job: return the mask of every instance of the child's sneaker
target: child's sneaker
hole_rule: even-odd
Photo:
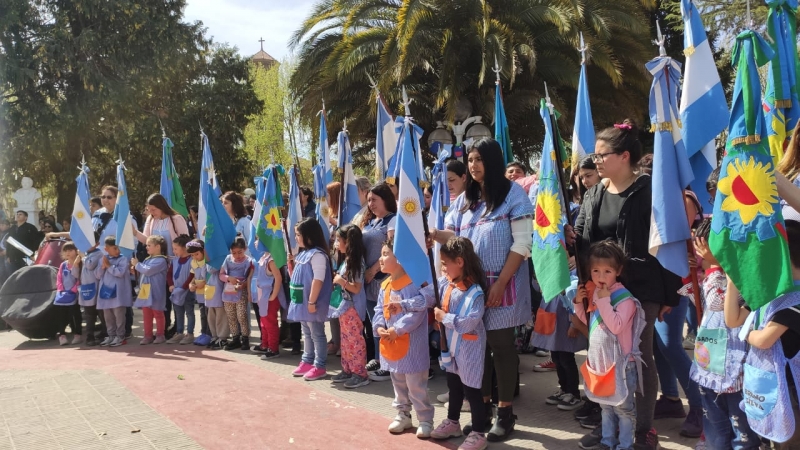
[[[194,345],[203,346],[209,346],[212,341],[212,337],[209,335],[205,334],[201,334],[193,341]]]
[[[106,337],[100,344],[102,346],[109,346],[114,339],[113,337],[109,336],[110,337]]]
[[[140,345],[148,345],[153,343],[154,342],[154,338],[152,337],[145,337],[140,341]],[[101,345],[103,345],[102,343]]]
[[[449,400],[449,390],[448,392],[441,394],[437,395],[437,400],[441,403],[447,403]]]
[[[448,439],[452,437],[458,437],[463,436],[460,423],[446,418],[436,429],[432,431],[430,436],[434,439]]]
[[[476,432],[471,432],[461,446],[458,447],[458,450],[485,450],[488,446],[487,438],[483,435]]]
[[[184,335],[183,339],[180,340],[179,345],[186,345],[191,344],[193,343],[195,338],[193,334],[194,333],[188,333]]]
[[[60,346],[64,346],[68,345],[68,340],[66,336],[62,334],[63,335],[59,335],[58,340]]]
[[[535,365],[532,370],[535,372],[551,372],[556,370],[556,368],[555,364],[552,360],[548,360],[544,362],[539,364]]]
[[[158,336],[153,340],[153,344],[161,344],[166,342],[166,340],[165,336],[161,335],[163,336]]]
[[[563,396],[560,402],[558,403],[557,408],[564,411],[572,411],[580,408],[583,402],[580,398],[568,393]]]
[[[424,421],[420,421],[416,433],[416,437],[420,439],[426,439],[430,438],[433,427],[432,422]]]
[[[353,389],[364,386],[369,385],[371,381],[368,377],[362,377],[358,375],[354,375],[346,381],[345,381],[344,385],[346,388]]]
[[[280,353],[276,351],[270,350],[272,349],[268,349],[265,353],[261,355],[260,359],[263,360],[267,360],[276,358],[280,356]]]
[[[173,337],[166,341],[167,344],[180,344],[184,337],[184,335],[180,333],[176,333]]]
[[[124,343],[124,339],[120,337],[116,336],[109,345],[111,347],[116,347],[121,345]]]
[[[303,375],[303,378],[307,381],[313,381],[321,379],[327,377],[327,373],[325,368],[319,368],[315,366]]]
[[[305,363],[306,362],[301,362],[298,366],[292,373],[293,376],[298,377],[304,376],[309,371],[315,367],[311,364]]]
[[[546,398],[545,403],[549,405],[556,405],[560,403],[563,398],[567,395],[566,393],[559,389],[558,391],[551,395]]]
[[[257,345],[250,348],[251,352],[259,354],[265,354],[265,353],[270,350],[268,348],[261,345]]]
[[[73,336],[73,341],[72,339],[71,345],[80,345],[83,341],[82,336],[79,334],[77,334]]]
[[[394,434],[402,433],[413,426],[411,417],[408,412],[398,412],[398,413],[393,422],[391,422],[388,428],[388,431]]]
[[[348,373],[343,370],[338,374],[332,377],[331,380],[334,383],[343,383],[347,381],[353,377],[353,375],[349,373]]]
[[[391,379],[391,374],[389,371],[385,370],[377,370],[377,371],[369,373],[369,378],[373,381],[386,381]]]
[[[369,361],[365,367],[366,367],[366,369],[369,373],[374,372],[380,370],[380,362],[374,359],[370,361]]]

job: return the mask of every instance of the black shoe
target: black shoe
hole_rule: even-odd
[[[241,350],[245,351],[249,351],[250,349],[249,341],[249,337],[247,336],[242,336],[240,346]]]
[[[220,350],[224,348],[224,347],[227,343],[227,341],[220,339],[216,339],[211,343],[209,348],[212,350]]]
[[[261,356],[260,360],[267,360],[276,358],[280,356],[280,353],[269,349],[267,349],[265,353]]]
[[[498,407],[497,412],[497,417],[493,426],[487,434],[487,440],[491,442],[499,442],[505,440],[514,430],[515,423],[517,416],[513,414],[513,406],[508,406],[506,407]]]
[[[599,427],[602,423],[602,416],[600,407],[595,409],[588,417],[579,421],[581,426],[581,427],[589,429],[595,429]]]
[[[251,352],[260,354],[264,354],[270,351],[270,349],[266,347],[262,347],[261,345],[256,345],[250,349]]]
[[[492,428],[492,424],[494,415],[494,405],[490,402],[486,402],[488,403],[484,403],[486,419],[485,430],[488,430]],[[462,431],[465,435],[469,435],[472,431],[472,422],[470,421],[463,427]]]
[[[225,344],[223,348],[227,351],[238,349],[241,347],[241,341],[239,336],[235,336]]]
[[[89,347],[93,347],[98,345],[97,341],[93,340],[87,340],[85,343],[86,346]]]
[[[375,359],[373,359],[366,364],[366,368],[367,372],[374,372],[380,370],[380,362]]]
[[[636,450],[655,450],[659,448],[659,443],[658,436],[656,430],[651,428],[649,431],[642,433],[637,432],[635,435],[634,448]]]
[[[289,338],[287,339],[286,339],[281,342],[281,346],[286,349],[292,348],[295,346],[295,342],[290,338]]]
[[[433,368],[430,368],[428,372],[428,380],[430,380],[434,378],[435,373]]]
[[[597,426],[593,431],[586,435],[581,438],[578,445],[582,449],[587,450],[596,449],[600,448],[602,437],[602,428]]]
[[[177,330],[176,326],[173,326],[168,328],[165,334],[165,338],[168,340],[170,339],[176,334]]]
[[[590,401],[585,401],[582,407],[575,411],[574,416],[575,420],[582,420],[587,418],[593,413],[595,409],[599,409],[596,404]]]

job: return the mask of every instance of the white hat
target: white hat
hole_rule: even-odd
[[[255,195],[255,191],[253,189],[249,188],[248,188],[244,190],[245,197],[246,196],[248,196]]]

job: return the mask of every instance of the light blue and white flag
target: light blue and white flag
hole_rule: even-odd
[[[661,56],[652,60],[645,65],[654,78],[650,94],[650,118],[652,125],[651,130],[655,133],[652,181],[652,205],[649,248],[650,253],[657,258],[663,267],[681,277],[686,277],[689,273],[686,241],[691,238],[691,231],[686,217],[683,191],[691,182],[694,176],[681,135],[681,125],[679,119],[677,93],[681,75],[679,63],[666,56]]]
[[[388,107],[378,92],[377,97],[377,117],[376,156],[377,179],[379,183],[385,180],[389,169],[389,162],[395,154],[399,138],[399,134],[395,124],[395,120],[390,112]]]
[[[431,204],[428,216],[428,221],[429,229],[436,229],[440,230],[445,228],[445,217],[450,206],[450,195],[447,180],[447,159],[451,157],[452,145],[448,144],[440,147],[437,160],[434,163],[432,171],[432,180],[431,189],[432,195]],[[441,263],[440,254],[441,244],[435,241],[433,250],[434,261],[434,265],[437,275],[441,270]]]
[[[212,188],[211,192],[218,197],[222,195],[221,190],[218,184],[215,171],[213,159],[208,139],[205,133],[201,133],[201,141],[202,159],[200,177],[198,212],[198,226],[201,228],[198,231],[198,239],[205,240],[203,228],[207,222],[207,211],[209,202],[207,196],[208,190],[206,185],[211,184]]]
[[[124,174],[125,168],[124,163],[121,159],[117,161],[117,184],[118,188],[116,205],[113,214],[113,220],[117,223],[116,240],[117,245],[123,255],[129,258],[135,253],[137,242],[133,233],[133,224],[129,206],[128,193]]]
[[[353,169],[352,150],[349,139],[346,131],[340,131],[337,138],[339,153],[339,157],[338,170],[343,173],[342,194],[340,198],[339,224],[349,224],[361,209],[360,200],[355,175]]]
[[[414,139],[415,164],[417,165],[417,170],[420,175],[420,183],[427,183],[427,177],[424,168],[424,164],[421,151],[420,142],[425,131],[416,124],[412,122],[409,126],[413,129]],[[397,185],[401,169],[401,165],[399,156],[401,152],[402,142],[402,135],[397,143],[397,149],[393,157],[389,162],[389,168],[386,177],[388,183]],[[396,130],[399,136],[403,133],[406,126],[404,118],[398,117],[395,121]]]
[[[588,154],[594,153],[595,143],[595,132],[590,102],[587,78],[586,74],[585,45],[582,33],[580,39],[581,43],[582,61],[579,79],[578,91],[572,142],[572,163],[575,165]]]
[[[330,149],[328,139],[328,135],[325,110],[323,104],[323,109],[319,112],[320,120],[319,148],[318,153],[319,164],[324,168],[324,176],[323,180],[326,186],[333,181],[333,172],[330,157]]]
[[[403,130],[399,155],[400,172],[397,180],[398,186],[398,212],[396,218],[396,228],[394,238],[394,253],[397,259],[416,286],[420,286],[424,283],[432,281],[424,230],[424,216],[423,212],[424,200],[420,186],[420,179],[415,155],[413,129],[410,116],[405,118],[406,125]]]
[[[90,249],[96,245],[96,242],[89,203],[90,195],[88,176],[89,168],[82,161],[79,174],[76,179],[77,187],[69,234],[70,238],[75,244],[79,251],[86,253]]]
[[[299,248],[295,238],[294,229],[303,217],[300,199],[300,193],[296,167],[289,168],[289,193],[287,217],[287,223],[288,237],[290,248],[290,252],[295,256],[298,252]]]
[[[683,79],[682,93],[680,103],[680,119],[682,123],[682,137],[694,175],[694,179],[690,186],[702,205],[707,205],[709,197],[705,187],[706,179],[717,166],[715,138],[727,127],[730,115],[725,95],[704,26],[699,12],[691,0],[681,0],[681,8],[684,24],[684,53],[686,57],[686,68]]]
[[[323,165],[319,164],[312,168],[314,184],[314,193],[317,200],[316,203],[316,218],[320,225],[327,242],[330,240],[330,232],[329,228],[330,210],[327,197],[327,183],[325,180],[325,169]]]

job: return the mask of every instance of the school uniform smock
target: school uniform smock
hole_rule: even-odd
[[[382,218],[376,218],[365,225],[362,231],[362,239],[366,252],[365,254],[366,266],[368,268],[376,264],[380,257],[383,244],[387,239],[389,230],[394,230],[397,215],[390,213]],[[376,302],[382,283],[386,275],[378,271],[375,278],[370,282],[365,284],[364,288],[367,301]]]
[[[497,280],[506,262],[509,252],[513,251],[528,259],[530,254],[532,231],[527,233],[525,245],[515,245],[515,233],[518,240],[522,238],[512,227],[512,223],[532,227],[533,208],[522,187],[515,183],[511,183],[511,187],[504,201],[490,213],[486,215],[486,204],[482,200],[472,209],[462,212],[465,201],[465,193],[460,195],[451,206],[445,218],[445,228],[454,232],[456,236],[465,237],[471,241],[486,273],[489,287]],[[498,307],[487,308],[484,314],[484,323],[487,330],[505,329],[525,324],[531,320],[530,274],[527,263],[523,262],[508,283],[501,303]]]
[[[206,273],[206,285],[204,291],[205,304],[207,308],[219,308],[223,307],[222,293],[223,291],[223,284],[219,277],[219,271],[207,263],[205,267]]]
[[[259,315],[265,318],[268,314],[270,297],[275,283],[275,278],[269,268],[270,262],[274,261],[269,253],[265,252],[255,265],[255,282],[257,291],[254,297],[259,309]],[[279,288],[277,297],[275,300],[280,302],[281,307],[286,308],[287,304],[283,289]]]
[[[332,290],[332,276],[328,258],[323,251],[317,248],[302,250],[295,258],[295,266],[290,279],[290,300],[287,317],[289,321],[298,322],[323,322],[327,321]],[[314,275],[314,266],[324,267],[324,274],[323,283],[316,301],[316,312],[312,313],[308,311],[308,303],[310,298],[311,286],[316,277]]]
[[[191,256],[187,256],[183,258],[173,258],[171,268],[168,274],[168,285],[175,287],[170,295],[170,299],[173,304],[180,306],[184,305],[187,296],[189,292],[189,286],[194,276],[191,271]]]
[[[378,336],[378,328],[388,329],[394,327],[398,337],[394,343],[390,343],[384,339],[380,340],[381,369],[400,374],[411,374],[429,370],[430,366],[430,359],[428,345],[427,311],[412,311],[395,314],[389,313],[388,306],[394,295],[397,300],[409,299],[419,295],[419,288],[415,287],[407,274],[396,280],[387,279],[382,285],[378,297],[378,303],[374,311],[373,326],[373,335]]]
[[[341,266],[336,272],[341,276],[347,279],[348,282],[356,284],[360,283],[362,287],[358,293],[354,294],[350,292],[345,288],[341,288],[342,300],[338,307],[331,302],[330,309],[328,317],[333,320],[340,317],[350,309],[355,308],[360,319],[364,321],[366,317],[366,297],[363,272],[355,274],[354,279],[348,279],[345,275],[347,269],[347,265],[344,261]],[[362,267],[366,267],[364,262],[362,262]]]
[[[247,277],[251,274],[254,267],[253,259],[247,256],[242,260],[238,262],[234,260],[232,256],[228,254],[220,269],[220,277],[223,289],[222,298],[223,302],[237,303],[240,299],[244,289],[247,285]],[[234,277],[239,280],[242,280],[242,290],[231,293],[226,293],[224,289],[228,283],[228,277]]]
[[[105,269],[102,266],[102,261],[98,262],[95,274],[99,281],[98,287],[97,304],[97,308],[102,310],[123,307],[129,307],[133,304],[131,285],[129,275],[130,260],[126,257],[122,255],[116,257],[105,256],[111,265]]]
[[[169,263],[166,257],[162,256],[152,256],[142,261],[137,263],[135,267],[136,271],[141,274],[139,294],[133,306],[138,307],[148,307],[154,310],[163,311],[166,309],[167,294],[166,290],[167,274],[169,267]]]
[[[575,353],[587,349],[588,341],[584,335],[579,333],[577,337],[572,338],[568,336],[568,331],[572,325],[571,317],[575,312],[575,305],[573,301],[576,295],[578,287],[578,280],[576,274],[571,274],[571,285],[566,289],[565,294],[559,294],[549,302],[542,302],[536,316],[531,342],[533,346],[550,351],[566,352]],[[578,308],[584,308],[580,304]]]
[[[190,269],[196,284],[202,282],[207,284],[208,280],[208,273],[205,260],[197,261],[192,258],[191,263],[191,269]],[[202,287],[196,287],[195,292],[195,297],[198,304],[205,304],[205,295],[206,285]]]
[[[98,283],[99,278],[96,276],[95,271],[103,255],[101,251],[95,249],[82,258],[82,264],[72,267],[73,276],[80,279],[80,283],[78,301],[79,305],[85,307],[91,307],[96,306]]]
[[[73,268],[66,260],[60,264],[57,276],[57,291],[71,291],[77,294],[79,285],[77,277],[73,275]]]

